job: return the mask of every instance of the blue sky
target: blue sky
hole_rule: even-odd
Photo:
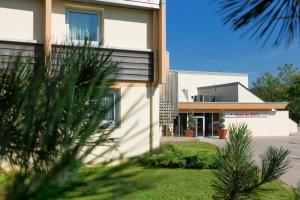
[[[170,61],[172,69],[190,70],[211,71],[238,72],[248,73],[251,82],[264,72],[276,72],[277,67],[281,66],[287,63],[292,63],[299,68],[300,64],[300,44],[294,45],[287,49],[284,45],[275,49],[269,44],[262,48],[262,42],[258,42],[245,37],[241,38],[241,33],[231,31],[229,26],[223,26],[220,16],[216,13],[217,9],[216,1],[208,0],[169,0],[167,3],[167,36],[168,50],[170,53]]]

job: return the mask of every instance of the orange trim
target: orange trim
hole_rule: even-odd
[[[52,6],[52,0],[44,0],[44,48],[45,56],[50,56],[51,54],[51,38],[52,40],[51,31],[51,24]]]
[[[159,42],[158,49],[159,75],[158,80],[159,84],[163,84],[167,82],[167,76],[169,69],[169,58],[168,54],[166,50],[167,48],[166,43],[167,45],[166,30],[166,4],[164,3],[162,3],[158,13],[158,22],[159,20],[158,27],[158,32],[159,30],[158,39]]]
[[[124,82],[120,81],[116,82],[115,82],[113,86],[111,86],[111,88],[118,89],[122,87],[151,87],[151,82],[142,82],[128,81]]]
[[[283,102],[262,103],[195,103],[193,102],[189,103],[185,103],[181,102],[183,103],[179,103],[179,111],[181,112],[192,111],[196,112],[199,111],[204,112],[213,111],[228,110],[232,111],[236,110],[240,110],[263,111],[275,109],[279,109],[280,110],[285,109],[288,104],[289,103]]]
[[[158,85],[159,71],[158,52],[158,47],[159,43],[158,38],[158,12],[157,10],[153,10],[152,17],[152,28],[153,46],[152,45],[153,53],[153,86],[157,86]]]

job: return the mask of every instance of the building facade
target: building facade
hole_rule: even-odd
[[[88,33],[90,41],[96,45],[102,43],[105,48],[113,49],[112,59],[119,62],[120,71],[118,73],[117,80],[108,98],[113,102],[118,94],[122,97],[119,103],[114,103],[113,112],[109,116],[109,120],[121,120],[120,124],[113,133],[113,137],[117,138],[119,142],[115,150],[107,157],[127,158],[142,154],[158,147],[161,134],[159,130],[159,85],[165,83],[168,70],[168,53],[166,49],[166,5],[164,0],[69,0],[0,0],[0,59],[1,63],[9,62],[9,56],[16,50],[21,50],[24,56],[34,56],[41,51],[46,55],[52,53],[52,49],[63,45],[68,45],[69,41],[82,42]],[[94,154],[102,152],[104,147],[99,147]]]
[[[253,136],[288,136],[292,133],[297,133],[297,124],[289,118],[289,113],[285,109],[288,104],[287,102],[265,102],[261,99],[253,94],[248,88],[248,74],[233,73],[211,72],[187,71],[170,71],[168,78],[168,83],[162,87],[162,95],[171,102],[176,110],[177,115],[171,125],[175,136],[185,136],[185,131],[189,129],[188,124],[188,116],[192,115],[194,119],[195,127],[194,137],[217,137],[219,120],[221,111],[224,111],[225,117],[225,125],[227,128],[230,124],[241,123],[246,123],[251,130]]]

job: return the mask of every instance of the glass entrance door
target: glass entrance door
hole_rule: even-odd
[[[205,117],[196,117],[196,123],[195,121],[196,125],[196,136],[199,137],[204,137],[205,135]]]

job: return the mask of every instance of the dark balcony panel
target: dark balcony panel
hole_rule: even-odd
[[[27,58],[28,60],[28,56],[33,58],[31,61],[34,62],[34,58],[40,56],[44,55],[43,54],[43,45],[41,44],[32,43],[18,42],[4,41],[0,41],[0,64],[1,62],[0,68],[2,68],[8,65],[12,60],[13,56],[20,55],[22,61],[22,58],[25,62]]]
[[[116,77],[117,80],[140,81],[152,81],[153,79],[153,53],[151,52],[146,52],[127,50],[120,50],[114,49],[112,52],[111,59],[116,62],[119,63],[119,67],[120,69]],[[65,46],[58,45],[54,45],[53,48],[53,54],[52,58],[54,63],[57,63],[57,59],[58,57],[57,53],[65,53],[62,51],[66,51],[67,47]],[[109,49],[102,49],[108,54],[112,51]]]
[[[153,53],[146,51],[118,50],[113,50],[111,59],[119,63],[119,67],[120,69],[116,77],[117,80],[132,81],[153,81]],[[20,42],[0,41],[0,67],[4,67],[11,61],[11,57],[20,53],[24,60],[29,56],[34,57],[43,56],[43,45],[41,44]],[[58,62],[57,58],[63,56],[57,54],[63,54],[68,47],[60,45],[53,45],[52,63],[56,63]],[[111,50],[107,49],[103,49],[109,54]],[[34,63],[34,59],[32,60]]]

